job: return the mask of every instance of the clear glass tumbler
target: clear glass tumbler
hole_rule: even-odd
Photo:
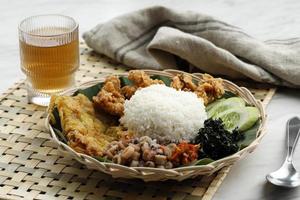
[[[26,83],[29,102],[40,105],[45,106],[49,104],[50,96],[53,94],[58,94],[74,85],[75,81],[75,73],[79,66],[79,52],[78,29],[78,25],[76,21],[70,17],[59,15],[41,15],[37,16],[33,16],[25,19],[19,24],[19,36],[21,68],[26,76]]]

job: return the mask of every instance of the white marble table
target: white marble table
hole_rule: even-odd
[[[98,23],[109,19],[122,13],[152,5],[163,5],[184,10],[193,10],[206,13],[213,15],[242,28],[251,35],[262,40],[298,37],[300,32],[300,1],[294,0],[278,0],[274,1],[262,0],[261,1],[237,0],[191,0],[187,1],[175,0],[91,0],[35,0],[29,1],[7,0],[0,0],[0,80],[1,80],[0,89],[1,93],[15,81],[23,77],[19,65],[19,58],[17,26],[21,19],[31,15],[50,13],[57,13],[72,16],[79,22],[81,33],[91,28]],[[228,200],[237,199],[242,200],[271,199],[300,199],[300,188],[292,189],[284,189],[276,187],[266,183],[265,178],[265,174],[279,167],[285,154],[284,142],[285,136],[285,122],[291,116],[296,115],[300,115],[300,91],[289,89],[279,89],[268,108],[269,121],[268,124],[268,133],[257,150],[245,159],[237,163],[232,169],[230,173],[214,197],[215,200]],[[295,166],[300,171],[300,150],[295,152]]]

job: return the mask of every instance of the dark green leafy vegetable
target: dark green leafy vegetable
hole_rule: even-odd
[[[195,139],[194,143],[200,143],[202,147],[202,151],[210,158],[214,159],[214,160],[222,158],[232,154],[238,151],[239,147],[237,143],[241,138],[242,140],[243,135],[239,133],[236,129],[231,132],[227,131],[224,127],[222,120],[218,119],[207,119],[204,123],[204,128],[200,129],[198,134]]]

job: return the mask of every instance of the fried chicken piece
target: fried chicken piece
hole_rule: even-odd
[[[99,93],[95,96],[93,98],[94,103],[95,107],[101,109],[110,114],[116,116],[121,116],[123,115],[124,107],[123,105],[125,101],[125,97],[124,96],[121,92],[121,86],[119,78],[115,76],[111,76],[107,77],[103,86]]]
[[[120,139],[118,140],[126,140],[132,138],[135,134],[134,132],[127,130],[128,129],[120,125],[118,126],[112,126],[107,129],[106,132],[107,135],[115,136],[116,137]]]
[[[163,84],[165,83],[161,80],[151,79],[150,76],[143,71],[141,70],[132,70],[129,72],[128,79],[132,81],[133,81],[134,85],[138,87],[143,87],[141,88],[147,87],[153,84]]]
[[[54,108],[57,108],[60,118],[60,122],[62,126],[63,132],[68,140],[68,145],[78,152],[83,153],[90,155],[97,156],[101,156],[103,151],[110,142],[117,139],[121,136],[114,134],[105,134],[106,129],[106,125],[104,124],[95,117],[95,113],[93,105],[91,101],[85,96],[81,94],[76,95],[78,96],[53,96],[51,99],[49,112],[52,113]],[[55,118],[52,115],[52,123]]]
[[[155,84],[163,84],[165,83],[161,80],[151,79],[150,76],[143,71],[141,70],[132,70],[129,72],[128,79],[130,80],[134,83],[133,84],[132,86],[124,86],[122,89],[122,94],[128,99],[130,99],[133,94],[140,88],[148,87],[149,86]]]
[[[198,83],[198,86],[195,91],[198,97],[202,97],[204,101],[205,106],[206,105],[214,101],[215,99],[220,98],[221,98],[225,91],[224,88],[223,84],[223,80],[220,78],[215,78],[208,74],[203,74],[202,79],[202,81]]]
[[[159,80],[154,80],[149,77],[144,71],[138,70],[131,70],[127,78],[133,82],[133,86],[125,86],[121,88],[121,84],[119,78],[115,76],[111,76],[107,77],[103,86],[101,90],[97,95],[93,97],[95,107],[101,109],[110,114],[116,116],[122,116],[124,111],[124,106],[125,98],[129,100],[138,88],[145,87],[149,86],[153,84],[163,84],[163,81]]]
[[[172,87],[178,90],[189,91],[196,93],[198,97],[203,99],[205,105],[206,105],[210,103],[216,99],[222,97],[225,91],[224,90],[223,83],[222,79],[218,78],[215,78],[208,74],[203,74],[202,79],[197,86],[193,81],[192,76],[191,76],[187,74],[181,74],[174,76],[172,79],[171,87]]]
[[[132,85],[134,86],[128,86],[130,85],[126,86],[125,86],[121,88],[121,92],[124,96],[126,99],[130,99],[134,94],[138,88],[139,87]]]
[[[172,80],[171,87],[175,88],[176,90],[193,91],[197,88],[196,84],[194,83],[193,82],[192,76],[182,73],[184,74],[180,74],[173,77]]]
[[[178,90],[182,90],[180,89],[184,88],[184,84],[179,77],[180,76],[174,76],[172,79],[171,85],[170,86],[175,89]]]

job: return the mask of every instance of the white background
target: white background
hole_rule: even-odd
[[[15,0],[0,0],[0,92],[2,92],[14,82],[23,77],[19,64],[19,58],[18,35],[17,27],[19,22],[24,18],[32,15],[52,13],[62,14],[71,16],[79,22],[81,34],[85,31],[90,29],[98,23],[103,22],[113,17],[123,13],[153,5],[163,5],[182,10],[192,10],[209,14],[219,18],[227,22],[242,28],[249,34],[262,40],[300,37],[300,1],[294,0],[278,0],[274,1],[268,0],[255,1],[247,0],[171,0],[99,0],[33,0],[29,1]],[[300,115],[300,91],[281,88],[272,101],[268,108],[269,121],[268,124],[268,135],[265,137],[257,150],[245,159],[236,164],[216,194],[214,199],[219,200],[226,200],[239,199],[243,200],[268,199],[300,199],[300,189],[287,190],[275,187],[265,182],[265,174],[277,168],[281,163],[285,153],[284,146],[284,128],[286,120],[291,116],[296,114]],[[300,152],[295,152],[295,159],[296,168],[300,171]]]

